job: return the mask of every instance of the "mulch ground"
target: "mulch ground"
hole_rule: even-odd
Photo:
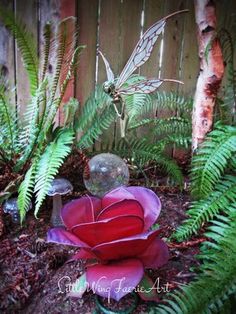
[[[73,247],[67,247],[59,245],[46,243],[45,238],[47,231],[50,227],[50,216],[52,203],[49,200],[40,213],[40,217],[37,221],[31,213],[27,216],[24,226],[15,225],[11,222],[10,217],[4,216],[5,226],[5,231],[0,241],[0,313],[54,313],[96,313],[95,296],[90,292],[85,294],[82,300],[75,299],[67,296],[65,291],[68,280],[75,281],[80,275],[84,266],[79,262],[66,262],[77,250]],[[198,263],[194,256],[199,252],[197,244],[196,246],[170,247],[171,258],[167,265],[157,271],[149,271],[149,275],[155,280],[159,278],[159,285],[162,286],[167,283],[171,291],[180,285],[188,282],[193,278],[194,274],[190,272],[190,268],[196,267]],[[162,203],[162,211],[157,223],[163,228],[162,238],[167,238],[180,223],[185,216],[185,211],[189,204],[189,197],[187,193],[181,193],[175,190],[158,188],[154,190],[160,198]],[[147,302],[139,301],[139,304],[134,313],[148,313],[153,304]],[[129,295],[119,303],[113,302],[110,306],[116,310],[122,308],[122,303],[129,302]],[[70,194],[70,199],[78,197],[79,193]],[[164,293],[160,293],[160,299],[164,297]],[[68,275],[70,279],[66,278],[62,278]],[[66,198],[64,202],[69,201]]]

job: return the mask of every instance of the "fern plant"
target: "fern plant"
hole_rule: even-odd
[[[192,100],[172,93],[156,93],[152,95],[144,94],[140,94],[128,95],[124,97],[128,119],[126,127],[126,131],[125,140],[120,137],[118,125],[119,121],[112,103],[112,99],[104,92],[102,86],[97,86],[95,91],[90,96],[83,107],[81,115],[77,123],[77,128],[79,135],[77,145],[79,149],[85,149],[91,147],[104,131],[109,129],[109,136],[112,132],[114,135],[107,144],[103,137],[100,147],[94,153],[101,151],[109,151],[117,154],[127,159],[140,169],[152,161],[159,165],[176,183],[182,185],[183,181],[183,176],[180,169],[175,161],[166,152],[166,148],[174,145],[184,147],[189,147],[190,142],[191,128],[190,116],[192,104]],[[150,117],[151,114],[163,108],[178,112],[179,116],[171,118],[162,118]],[[127,84],[132,84],[142,78],[139,76],[135,75],[128,79]],[[151,132],[147,132],[147,126]]]
[[[227,208],[231,203],[236,201],[236,180],[234,175],[227,173],[229,168],[231,174],[233,169],[236,170],[234,162],[236,147],[236,127],[225,125],[218,125],[208,136],[203,144],[199,148],[196,155],[193,158],[192,163],[191,178],[192,194],[195,199],[187,212],[188,217],[184,222],[177,230],[173,237],[179,241],[187,238],[194,234],[196,234],[203,224],[210,221],[215,215],[221,212],[227,212]]]
[[[229,160],[235,155],[236,149],[236,127],[227,125],[222,125],[218,124],[212,132],[208,135],[206,139],[197,153],[193,158],[192,163],[191,179],[192,183],[191,187],[192,189],[192,193],[196,198],[200,199],[208,196],[211,194],[222,175],[226,171]]]
[[[171,293],[163,300],[165,304],[161,304],[149,313],[172,314],[192,314],[229,313],[234,313],[235,308],[236,282],[236,244],[235,240],[236,234],[236,216],[235,212],[236,208],[235,203],[228,206],[228,216],[217,215],[212,222],[205,235],[210,239],[202,245],[199,257],[202,263],[201,264],[198,275],[195,280]]]
[[[18,203],[22,221],[34,193],[36,196],[36,202],[35,213],[36,215],[46,195],[49,185],[57,173],[65,157],[70,153],[71,147],[74,137],[74,125],[71,119],[71,100],[66,108],[69,109],[65,123],[65,127],[54,128],[54,119],[61,104],[69,82],[72,78],[77,67],[80,54],[84,46],[76,46],[77,37],[77,33],[75,32],[73,39],[68,35],[69,24],[76,23],[75,18],[69,18],[61,21],[56,34],[53,34],[50,23],[45,26],[44,38],[45,42],[44,59],[42,66],[42,70],[40,72],[38,57],[36,51],[36,45],[32,37],[23,24],[19,21],[9,12],[0,7],[0,17],[2,21],[15,37],[23,59],[23,63],[27,71],[30,83],[31,99],[26,109],[23,121],[19,120],[15,113],[14,108],[9,102],[7,96],[6,84],[1,84],[0,89],[0,160],[2,166],[9,167],[11,172],[16,173],[18,180],[11,192],[7,194],[7,198],[18,190]],[[46,70],[48,67],[50,54],[56,48],[56,63],[55,70],[52,77],[48,77]],[[57,45],[52,45],[53,40],[57,42]],[[73,105],[79,107],[75,100]],[[66,70],[64,64],[68,64]],[[5,199],[5,193],[1,200]]]

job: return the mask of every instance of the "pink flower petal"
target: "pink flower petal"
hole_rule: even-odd
[[[147,248],[142,254],[137,257],[142,261],[145,268],[152,268],[156,269],[160,267],[161,267],[168,262],[169,256],[169,252],[168,247],[164,241],[158,238],[156,238]]]
[[[92,252],[100,259],[105,261],[110,260],[114,260],[126,258],[131,257],[135,257],[141,255],[146,249],[155,239],[162,230],[157,230],[148,232],[141,234],[137,234],[137,235],[101,244],[96,246],[92,248]]]
[[[108,207],[109,206],[115,203],[123,200],[126,199],[126,200],[131,199],[135,199],[135,198],[132,194],[127,191],[126,187],[120,187],[111,191],[104,195],[104,196],[102,199],[102,208]]]
[[[74,226],[81,223],[86,223],[91,222],[95,220],[95,217],[101,209],[101,200],[95,197],[85,196],[82,197],[78,199],[74,200],[73,200],[65,205],[62,209],[61,212],[61,217],[65,225],[68,229],[70,229]]]
[[[126,188],[127,191],[133,195],[136,200],[140,203],[143,208],[144,212],[144,217],[145,225],[144,230],[147,231],[156,221],[160,213],[161,209],[161,203],[159,199],[155,193],[149,189],[142,187],[131,186]]]
[[[78,225],[72,228],[72,232],[80,239],[88,244],[92,247],[97,245],[101,243],[108,242],[124,238],[141,233],[143,229],[144,224],[142,219],[137,216],[132,216],[124,215],[122,216],[116,217],[96,222]]]
[[[89,247],[86,243],[82,242],[77,236],[70,232],[69,232],[62,228],[52,228],[54,229],[50,229],[47,234],[47,242],[52,242],[61,244],[74,246],[81,247]]]
[[[118,202],[117,202],[103,209],[99,214],[97,218],[100,221],[104,219],[108,219],[114,217],[123,216],[124,214],[127,215],[132,215],[137,216],[143,219],[143,211],[142,207],[138,201],[134,200],[123,200]]]
[[[127,294],[133,291],[138,284],[142,278],[144,272],[142,263],[137,259],[129,259],[123,260],[117,262],[113,262],[105,265],[101,265],[101,264],[89,267],[86,273],[87,282],[89,283],[89,287],[93,290],[93,292],[103,297],[110,299],[110,298],[114,299],[118,301]]]

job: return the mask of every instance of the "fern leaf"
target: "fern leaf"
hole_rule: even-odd
[[[180,169],[174,160],[164,155],[163,151],[164,147],[162,142],[158,142],[154,145],[145,138],[140,139],[136,139],[128,138],[125,142],[121,141],[113,151],[124,158],[127,158],[131,160],[136,164],[142,166],[151,161],[155,161],[167,174],[171,178],[178,184],[182,187],[183,181],[183,177],[182,173]]]
[[[159,91],[151,94],[151,101],[146,103],[144,107],[140,107],[139,114],[140,116],[148,114],[153,113],[159,110],[159,111],[166,110],[170,111],[174,113],[178,112],[181,117],[188,117],[192,110],[193,102],[192,98],[188,98],[176,93],[164,92]]]
[[[101,114],[96,116],[86,131],[79,140],[77,144],[78,148],[81,149],[87,148],[93,144],[95,140],[97,140],[104,130],[107,130],[116,117],[116,113],[112,105],[110,107],[103,110]]]
[[[5,26],[10,30],[12,34],[15,38],[17,42],[17,45],[21,53],[25,69],[28,73],[29,77],[31,93],[33,96],[38,86],[38,64],[39,64],[38,60],[36,44],[32,35],[27,31],[25,27],[20,21],[16,19],[13,13],[5,9],[1,5],[0,10],[0,17]]]
[[[5,94],[5,89],[6,89],[5,85],[0,85],[0,132],[1,130],[0,138],[0,142],[4,147],[4,151],[7,153],[8,148],[10,152],[10,158],[14,155],[16,147],[16,138],[17,134],[16,119],[15,115],[11,109],[9,103]]]
[[[165,304],[158,305],[153,311],[153,313],[174,314],[185,314],[194,313],[198,314],[229,313],[229,314],[234,312],[236,288],[236,244],[235,240],[236,234],[236,218],[235,209],[229,207],[227,211],[228,213],[228,217],[218,216],[216,220],[212,221],[212,226],[207,229],[209,230],[206,234],[214,245],[209,247],[204,244],[201,248],[201,256],[199,256],[202,262],[199,269],[199,273],[198,277],[187,285],[167,295],[167,297],[163,300]]]
[[[88,98],[85,103],[82,109],[81,115],[76,123],[76,128],[78,132],[80,132],[84,130],[89,128],[90,125],[96,116],[97,115],[104,109],[102,108],[109,107],[111,104],[111,99],[103,90],[102,86],[98,85]]]
[[[48,22],[45,26],[44,31],[44,35],[43,33],[44,39],[44,51],[43,56],[44,54],[44,59],[42,69],[42,73],[41,80],[44,81],[46,73],[48,66],[49,58],[51,43],[52,32],[51,28],[51,24],[49,23]]]
[[[224,172],[228,163],[232,156],[236,151],[236,127],[226,126],[219,126],[209,134],[203,144],[199,149],[197,153],[194,157],[192,163],[191,179],[192,183],[192,194],[200,199],[205,197],[210,194]]]
[[[52,181],[58,172],[60,167],[65,159],[71,151],[71,144],[73,143],[74,135],[73,131],[68,129],[67,131],[66,129],[59,132],[58,136],[56,138],[52,143],[48,145],[44,153],[41,157],[38,163],[37,171],[35,181],[36,182],[34,190],[36,194],[36,202],[35,213],[36,217],[42,203],[46,196],[48,190]]]
[[[198,201],[193,202],[190,208],[187,213],[189,217],[182,226],[179,227],[176,232],[173,236],[176,240],[180,241],[185,239],[196,233],[199,230],[203,223],[208,222],[216,215],[221,211],[226,211],[227,207],[232,203],[236,202],[236,177],[234,176],[226,175],[222,180],[215,188],[215,189],[207,199],[202,199]]]
[[[20,215],[21,223],[22,223],[25,217],[27,210],[30,206],[30,205],[34,190],[35,178],[37,164],[37,160],[34,160],[31,166],[27,172],[22,183],[21,184],[18,191],[18,206]]]

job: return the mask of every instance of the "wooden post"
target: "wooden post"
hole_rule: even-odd
[[[216,96],[220,86],[223,77],[224,69],[223,58],[221,48],[218,40],[216,37],[216,19],[215,4],[213,0],[195,0],[195,15],[197,26],[197,31],[198,49],[200,61],[200,73],[198,78],[194,100],[193,117],[192,146],[193,152],[203,140],[207,133],[212,130],[214,108]]]

